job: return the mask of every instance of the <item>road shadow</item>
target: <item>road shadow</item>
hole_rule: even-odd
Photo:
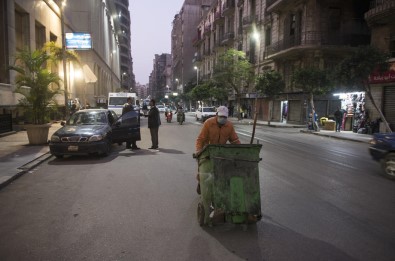
[[[300,260],[306,261],[327,260],[335,260],[340,261],[345,260],[350,261],[357,260],[339,248],[321,240],[313,239],[278,224],[274,224],[269,218],[247,226],[243,225],[227,224],[216,225],[212,227],[202,227],[204,231],[214,238],[230,252],[244,260]],[[191,244],[207,248],[202,238],[198,237]],[[214,251],[211,256],[208,252],[208,257],[215,256]]]

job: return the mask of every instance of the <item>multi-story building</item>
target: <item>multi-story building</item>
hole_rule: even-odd
[[[171,73],[172,63],[171,54],[164,53],[160,55],[156,53],[155,58],[153,61],[153,69],[149,77],[149,86],[150,96],[158,101],[162,100],[166,94],[170,92],[170,87],[172,82]]]
[[[128,90],[132,89],[134,91],[136,85],[135,80],[135,76],[133,72],[133,60],[131,54],[131,27],[130,13],[128,8],[129,6],[129,0],[114,0],[116,11],[118,15],[119,23],[119,32],[117,32],[120,46],[119,51],[120,58],[121,84],[123,90]]]
[[[395,0],[374,0],[376,1],[371,1],[369,10],[365,14],[365,19],[371,29],[371,45],[372,45],[385,52],[390,53],[391,57],[389,61],[390,65],[390,71],[387,72],[379,77],[371,77],[370,82],[373,96],[382,110],[393,131],[395,130]],[[378,118],[380,117],[376,111],[372,109],[371,118]]]
[[[183,92],[183,88],[187,83],[196,80],[196,72],[194,69],[193,59],[196,59],[195,54],[196,52],[193,43],[196,36],[196,28],[203,14],[211,5],[214,0],[185,0],[179,13],[175,15],[173,22],[171,42],[171,51],[173,63],[172,70],[172,82],[170,86],[173,91]]]
[[[345,1],[313,0],[299,1],[277,0],[219,0],[214,3],[198,25],[198,37],[195,43],[197,54],[197,65],[201,80],[210,78],[218,55],[230,48],[244,51],[255,68],[255,73],[259,74],[264,70],[273,69],[281,73],[286,83],[286,90],[274,103],[274,111],[271,120],[281,121],[285,119],[290,122],[305,123],[309,111],[306,93],[296,88],[291,81],[292,74],[298,68],[310,66],[317,66],[321,68],[332,68],[354,48],[359,45],[370,45],[370,32],[363,14],[369,10],[369,1]],[[339,96],[330,95],[315,98],[315,108],[319,116],[330,116],[342,102]],[[243,95],[242,105],[246,107],[254,107],[256,95],[253,84]],[[258,100],[259,118],[267,120],[269,101],[261,96]],[[231,96],[230,104],[234,103]]]
[[[12,114],[15,119],[17,112],[18,94],[13,93],[14,87],[15,72],[7,71],[8,65],[14,64],[13,58],[16,52],[23,49],[34,50],[43,47],[44,43],[51,41],[55,42],[58,46],[62,46],[63,39],[62,32],[61,14],[63,14],[65,33],[87,33],[91,35],[92,41],[92,48],[81,50],[75,50],[80,58],[82,69],[78,64],[67,63],[66,72],[68,100],[79,98],[83,104],[88,101],[91,106],[104,105],[109,92],[122,90],[121,85],[121,70],[120,61],[122,60],[129,75],[129,80],[133,82],[132,64],[130,54],[130,29],[125,25],[130,24],[129,13],[125,11],[119,12],[119,6],[127,7],[127,1],[114,0],[90,1],[69,0],[65,1],[57,0],[41,0],[37,1],[25,0],[6,0],[0,2],[0,16],[3,21],[0,26],[0,105],[2,114]],[[120,40],[126,30],[129,34],[129,38],[120,45]],[[60,105],[65,104],[65,98],[60,96],[58,100]],[[60,63],[58,70],[61,77],[63,77],[62,63]],[[127,52],[127,61],[124,61],[120,54]]]

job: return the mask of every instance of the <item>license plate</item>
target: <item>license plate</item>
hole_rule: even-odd
[[[68,151],[78,151],[78,146],[68,146]]]

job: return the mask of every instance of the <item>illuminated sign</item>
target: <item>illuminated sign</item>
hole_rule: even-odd
[[[92,43],[91,34],[89,33],[66,33],[66,38],[65,36],[66,44],[66,49],[72,49],[81,50],[88,49],[92,49]]]

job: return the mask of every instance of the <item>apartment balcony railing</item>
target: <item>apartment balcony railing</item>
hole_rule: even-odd
[[[221,42],[222,44],[226,44],[234,40],[235,35],[234,32],[229,32],[224,34]]]
[[[232,13],[234,11],[235,7],[235,0],[226,0],[224,4],[223,5],[222,9],[223,11],[223,15],[228,15]]]
[[[267,46],[267,55],[271,55],[295,47],[306,46],[355,46],[363,44],[370,44],[370,36],[365,34],[351,34],[353,33],[345,34],[340,34],[340,33],[336,35],[318,31],[310,31],[305,33],[300,37],[289,37],[279,41]]]
[[[214,23],[217,23],[215,24],[222,22],[220,21],[224,21],[224,17],[221,11],[217,11],[214,16]]]
[[[258,18],[258,16],[256,15],[252,15],[244,17],[243,16],[242,23],[243,21],[243,25],[244,27],[248,26],[247,27],[251,25],[255,22],[257,22]]]
[[[207,34],[211,32],[212,28],[212,26],[210,25],[208,25],[204,27],[204,34]]]
[[[237,7],[239,7],[243,5],[244,4],[244,0],[238,0],[237,3]]]
[[[295,2],[292,0],[267,0],[266,7],[268,12],[277,11],[275,10],[280,10],[286,6],[288,3],[292,4]]]
[[[376,0],[370,2],[370,9],[369,11],[365,13],[365,18],[368,24],[373,24],[376,22],[388,22],[388,19],[394,19],[395,7],[395,0]]]

